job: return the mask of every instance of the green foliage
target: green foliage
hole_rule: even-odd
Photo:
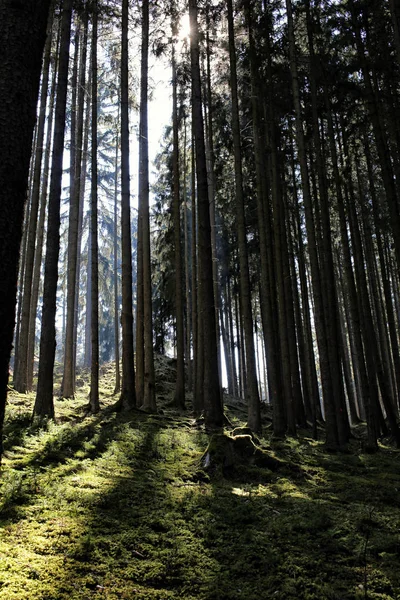
[[[82,417],[87,397],[79,396],[72,402],[57,401],[56,410],[60,422],[39,429],[27,419],[33,398],[10,395],[6,425],[6,450],[0,487],[0,600],[38,599],[43,600],[121,599],[164,600],[183,598],[187,600],[257,600],[264,598],[315,600],[394,600],[400,598],[398,472],[399,453],[383,446],[376,456],[359,455],[355,441],[351,454],[327,455],[321,444],[307,437],[276,442],[267,435],[253,441],[277,466],[275,471],[242,460],[229,472],[206,473],[200,463],[209,441],[207,435],[185,415],[180,415],[168,408],[170,372],[174,364],[158,356],[156,369],[164,378],[162,414],[148,416],[137,412],[126,415],[112,413],[112,366],[104,370],[101,388],[107,392],[102,398],[103,411],[97,416]],[[244,414],[231,406],[238,424]]]

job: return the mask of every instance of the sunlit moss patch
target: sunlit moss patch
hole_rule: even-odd
[[[264,597],[285,600],[398,600],[400,596],[400,514],[398,474],[399,453],[386,445],[376,456],[360,454],[356,440],[348,455],[328,455],[321,444],[308,437],[275,441],[267,432],[253,441],[266,464],[244,454],[233,469],[207,471],[201,463],[210,440],[200,425],[196,425],[190,415],[169,409],[173,379],[173,362],[156,359],[165,379],[159,386],[161,412],[157,415],[113,413],[114,366],[104,368],[101,385],[102,412],[94,416],[87,415],[87,372],[79,373],[81,386],[75,400],[56,402],[57,422],[40,427],[29,419],[35,396],[10,393],[5,430],[5,452],[0,483],[0,600],[84,600],[88,599],[195,600],[259,600]],[[229,398],[229,420],[236,426],[246,424],[242,405]]]

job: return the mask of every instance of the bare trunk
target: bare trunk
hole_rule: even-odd
[[[184,361],[184,311],[182,287],[183,283],[182,270],[181,230],[180,207],[180,181],[179,158],[179,136],[178,117],[177,94],[177,78],[175,58],[175,42],[173,39],[172,58],[173,111],[173,212],[174,232],[175,254],[175,298],[177,354],[177,369],[174,402],[179,408],[185,408],[185,384]]]
[[[157,408],[156,404],[153,339],[152,305],[151,263],[150,248],[149,187],[148,129],[148,58],[149,36],[149,0],[143,0],[142,7],[142,33],[141,66],[140,118],[139,131],[139,202],[142,208],[143,256],[143,297],[144,309],[143,313],[144,321],[144,386],[143,409],[150,412],[156,412]]]
[[[44,234],[49,180],[51,151],[53,127],[57,69],[57,55],[54,61],[50,97],[49,110],[49,115],[47,124],[46,145],[44,161],[41,193],[40,202],[40,209],[38,221],[36,246],[34,267],[32,283],[32,290],[29,323],[29,331],[27,361],[27,389],[30,391],[33,385],[34,361],[36,334],[36,321],[40,282],[41,284],[40,276],[42,265]],[[58,51],[59,35],[56,46],[56,55]]]
[[[213,288],[213,278],[211,240],[211,229],[209,211],[209,206],[202,106],[199,58],[199,35],[197,17],[197,0],[189,0],[189,12],[191,31],[190,47],[191,61],[192,96],[192,114],[195,140],[198,206],[199,279],[201,284],[201,300],[200,311],[204,334],[204,404],[205,424],[209,429],[222,427],[223,421],[223,413],[221,393],[218,371],[218,354],[216,338],[216,327],[215,308]]]
[[[136,402],[133,342],[132,282],[131,222],[130,213],[130,187],[129,154],[129,104],[128,81],[128,0],[123,0],[122,9],[122,36],[121,59],[121,200],[122,206],[121,210],[122,266],[122,314],[121,318],[122,326],[122,388],[120,402],[122,409],[127,410],[134,407]]]
[[[231,98],[232,102],[232,122],[235,168],[235,186],[236,214],[240,275],[240,290],[243,315],[245,347],[246,381],[246,397],[248,409],[248,426],[255,432],[261,431],[261,416],[256,367],[254,340],[254,332],[251,301],[251,293],[247,247],[246,227],[243,186],[239,109],[237,87],[236,56],[234,32],[232,0],[227,0],[229,39]]]
[[[18,368],[14,375],[14,386],[17,391],[25,394],[28,390],[27,371],[30,309],[32,290],[35,248],[39,207],[43,151],[43,144],[45,128],[47,96],[48,89],[52,34],[53,11],[50,11],[47,33],[47,38],[44,55],[39,114],[37,126],[37,136],[35,148],[33,175],[28,231],[27,235],[25,261],[20,333],[18,345]]]
[[[97,155],[97,145],[98,147],[97,134],[98,105],[97,96],[97,47],[98,27],[97,0],[95,0],[93,7],[92,40],[92,53],[91,60],[92,82],[92,133],[91,164],[91,254],[90,258],[92,267],[91,298],[91,304],[90,308],[92,317],[91,322],[91,368],[90,391],[90,410],[94,413],[98,412],[100,407],[99,400],[99,313],[98,304],[99,300],[98,281],[98,196],[97,188],[98,184]]]
[[[115,177],[114,200],[114,219],[113,246],[114,286],[114,341],[115,363],[115,386],[114,393],[119,393],[121,388],[120,373],[120,347],[119,349],[120,339],[119,310],[118,281],[118,178],[119,170],[118,166],[119,156],[119,137],[117,133],[115,156]]]
[[[56,343],[56,330],[55,325],[58,272],[60,216],[60,206],[65,128],[70,35],[71,30],[72,0],[65,0],[63,7],[61,29],[60,52],[57,91],[57,97],[55,111],[55,124],[48,213],[48,223],[45,266],[40,354],[37,392],[34,409],[35,416],[54,418],[53,385],[53,377]]]

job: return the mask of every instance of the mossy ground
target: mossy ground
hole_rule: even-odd
[[[117,414],[109,409],[114,402],[112,368],[103,374],[101,396],[102,410],[97,416],[85,416],[87,381],[83,373],[77,399],[56,402],[57,423],[40,429],[29,422],[34,396],[10,393],[5,430],[5,453],[0,484],[0,600],[172,599],[233,600],[301,600],[400,599],[400,453],[383,445],[375,456],[360,454],[360,442],[354,441],[350,454],[331,455],[325,452],[322,443],[313,441],[305,431],[303,437],[274,443],[267,426],[258,443],[283,465],[275,472],[244,462],[228,473],[206,474],[200,466],[209,439],[200,426],[194,426],[189,414],[175,412],[167,404],[174,383],[168,380],[168,366],[162,362],[161,415]],[[228,417],[239,426],[246,418],[240,406],[229,404]]]

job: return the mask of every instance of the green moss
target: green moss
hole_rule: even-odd
[[[242,437],[234,452],[234,469],[220,469],[211,474],[199,466],[210,441],[202,429],[193,426],[190,418],[167,407],[174,364],[157,359],[166,381],[159,386],[165,399],[161,415],[113,414],[113,368],[111,364],[102,372],[102,412],[95,416],[83,416],[87,400],[87,373],[80,373],[82,387],[74,401],[56,401],[57,424],[49,423],[41,429],[29,423],[33,396],[10,395],[6,426],[6,451],[0,486],[0,600],[68,600],[137,598],[151,600],[258,600],[262,598],[297,600],[395,600],[400,598],[400,575],[397,564],[400,551],[400,510],[398,500],[398,452],[386,446],[375,456],[359,454],[356,440],[349,455],[327,455],[321,444],[308,438],[275,441],[268,435],[253,439],[255,451]],[[239,426],[245,425],[244,407],[230,399],[229,419]],[[258,452],[273,466],[256,460]],[[246,429],[234,433],[247,436]]]

